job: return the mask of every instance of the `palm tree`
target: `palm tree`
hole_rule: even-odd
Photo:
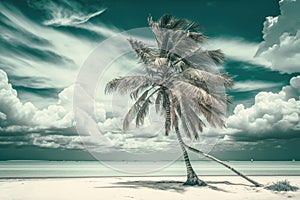
[[[216,66],[224,61],[224,54],[219,50],[214,50],[210,51],[202,49],[202,45],[206,38],[199,30],[199,25],[186,19],[178,19],[170,15],[164,15],[155,23],[150,16],[148,19],[148,23],[157,41],[157,48],[150,48],[140,41],[130,38],[129,42],[142,63],[145,74],[128,76],[116,78],[107,83],[105,90],[105,94],[117,91],[122,94],[129,93],[131,98],[135,100],[134,104],[128,112],[124,119],[123,126],[124,131],[128,130],[130,122],[135,119],[136,126],[142,125],[149,111],[150,105],[155,104],[156,111],[162,113],[164,117],[165,136],[168,136],[172,129],[174,129],[180,146],[182,150],[187,172],[187,179],[184,185],[196,185],[203,186],[207,185],[204,181],[199,179],[192,166],[186,149],[202,154],[212,159],[213,157],[186,145],[183,140],[180,130],[182,130],[189,139],[199,139],[199,134],[207,124],[216,127],[225,128],[224,117],[229,98],[222,88],[229,88],[232,83],[232,79],[226,74],[221,74],[214,70]]]

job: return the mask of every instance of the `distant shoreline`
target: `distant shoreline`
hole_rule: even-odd
[[[0,164],[2,162],[101,162],[99,163],[104,162],[181,162],[184,160],[161,160],[157,161],[145,160],[99,160],[101,161],[95,160],[0,160]],[[265,162],[300,162],[300,160],[252,160],[254,161],[248,160],[222,160],[225,162]],[[189,160],[192,162],[213,162],[215,161],[209,160]]]
[[[108,161],[102,163],[100,162],[73,162],[67,161],[63,162],[59,161],[2,161],[0,164],[0,179],[23,179],[70,178],[91,178],[114,177],[164,177],[185,176],[186,174],[184,163],[179,161],[171,163],[167,162],[124,162],[116,161],[112,162]],[[232,161],[227,163],[248,176],[296,176],[300,175],[300,161],[256,161],[252,162],[248,161]],[[235,175],[231,171],[219,164],[211,161],[198,161],[192,163],[199,176],[230,176]]]
[[[121,176],[118,175],[114,176],[76,176],[54,177],[50,177],[52,176],[46,177],[0,177],[0,180],[15,180],[20,179],[24,180],[29,179],[33,179],[37,180],[42,179],[86,179],[93,178],[91,179],[106,178],[139,178],[139,177],[143,178],[160,177],[164,178],[164,177],[168,178],[173,177],[186,177],[186,175],[153,175],[145,176],[141,175],[135,176]],[[300,174],[293,175],[289,174],[285,175],[286,174],[279,174],[277,175],[248,175],[251,177],[300,177]],[[238,177],[240,176],[234,175],[199,175],[199,177]]]

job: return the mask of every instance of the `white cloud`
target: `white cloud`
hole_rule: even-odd
[[[0,89],[1,87],[0,94],[0,111],[4,113],[6,116],[7,120],[14,120],[19,124],[24,124],[27,118],[30,119],[32,118],[34,112],[36,112],[36,108],[29,102],[23,104],[19,99],[18,99],[16,90],[13,89],[11,84],[8,83],[8,78],[6,74],[3,70],[0,70]]]
[[[52,19],[44,22],[45,25],[60,26],[72,26],[85,23],[91,19],[92,18],[99,15],[105,11],[107,9],[103,9],[93,13],[86,15],[85,15],[82,13],[78,13],[72,12],[68,10],[65,10],[62,8],[53,7],[53,8],[50,8],[52,16]]]
[[[85,6],[86,10],[81,8],[84,7],[77,2],[72,2],[72,5],[67,1],[60,1],[60,3],[55,2],[50,0],[51,1],[29,1],[29,5],[35,8],[40,9],[50,15],[49,17],[50,19],[44,21],[43,24],[47,26],[53,26],[57,27],[62,26],[66,26],[84,29],[91,31],[103,36],[108,37],[113,35],[120,31],[115,27],[106,25],[102,23],[97,22],[97,24],[90,23],[89,20],[100,15],[107,10],[103,8],[98,5],[97,6],[89,5]],[[88,9],[89,6],[92,9]]]
[[[75,36],[69,33],[63,32],[50,27],[44,26],[36,23],[22,14],[19,10],[12,6],[0,3],[0,13],[10,20],[4,20],[5,24],[1,28],[0,37],[5,45],[14,45],[13,49],[7,48],[0,54],[0,67],[11,75],[18,77],[32,77],[32,80],[39,78],[42,82],[35,83],[34,87],[39,88],[62,88],[74,83],[78,70],[92,50],[97,46],[99,41],[88,39],[84,37]],[[120,31],[113,26],[107,26],[103,24],[99,25],[95,25],[90,23],[76,24],[81,28],[91,29],[101,36],[108,37]],[[32,48],[31,50],[52,58],[49,60],[40,56],[38,58],[27,52],[25,48]],[[25,49],[21,52],[17,51],[19,46]]]
[[[158,150],[167,150],[174,141],[174,136],[169,137],[165,137],[163,133],[161,119],[158,117],[152,119],[150,124],[150,118],[145,118],[145,125],[137,128],[133,125],[130,131],[125,134],[122,130],[122,125],[123,115],[112,118],[106,118],[106,112],[107,106],[98,102],[95,103],[95,112],[98,125],[101,131],[95,132],[101,135],[77,135],[75,131],[70,135],[64,135],[66,129],[75,126],[73,110],[73,95],[74,89],[73,85],[63,90],[58,96],[58,100],[56,104],[50,105],[46,108],[42,109],[37,108],[30,102],[23,103],[18,97],[17,92],[11,85],[5,72],[0,69],[0,116],[2,121],[0,121],[0,133],[11,134],[20,133],[19,137],[14,140],[16,145],[20,146],[25,145],[32,145],[44,148],[82,149],[84,149],[83,144],[92,151],[96,151],[101,153],[109,151],[124,151],[142,153]],[[84,126],[90,127],[87,121],[78,121],[75,123],[84,123]]]
[[[0,116],[2,121],[0,121],[0,133],[5,134],[14,134],[19,133],[18,137],[14,138],[12,144],[19,146],[28,145],[32,145],[44,148],[82,149],[84,149],[82,141],[89,145],[95,146],[99,145],[94,142],[90,137],[77,136],[75,131],[69,135],[64,135],[67,128],[74,127],[74,118],[72,108],[73,90],[73,85],[64,89],[58,96],[58,100],[56,104],[51,105],[44,109],[38,109],[30,102],[23,103],[17,96],[17,91],[13,89],[12,85],[10,84],[6,73],[2,70],[0,70]],[[103,109],[98,105],[96,109],[102,111],[102,115],[100,117],[103,121]]]
[[[294,136],[300,137],[300,92],[299,88],[300,84],[300,76],[291,78],[290,85],[283,87],[281,91],[277,93],[267,92],[261,92],[256,95],[254,105],[246,109],[242,104],[237,105],[232,116],[228,117],[227,122],[228,129],[227,132],[231,132],[231,136],[249,139],[270,138],[288,138]]]
[[[6,74],[3,70],[0,70],[0,111],[6,115],[6,120],[12,125],[19,125],[38,126],[46,128],[51,127],[63,128],[72,126],[73,122],[72,112],[69,108],[72,101],[72,96],[67,95],[71,89],[67,88],[60,93],[58,103],[54,105],[51,105],[44,109],[38,109],[30,102],[23,103],[17,96],[17,91],[13,89],[11,84],[9,83],[8,78]]]
[[[264,23],[263,34],[264,42],[258,43],[248,42],[242,39],[234,38],[217,38],[210,40],[208,47],[213,49],[220,48],[228,58],[235,60],[249,63],[262,66],[274,70],[286,73],[300,72],[300,66],[299,62],[300,58],[300,7],[300,0],[282,0],[279,2],[280,6],[281,14],[275,17],[269,16]]]
[[[272,69],[287,73],[300,72],[300,65],[299,63],[300,57],[300,0],[282,0],[279,2],[281,13],[279,16],[273,17],[269,16],[264,23],[263,33],[263,37],[264,41],[260,45],[257,51],[256,56],[258,58],[265,59],[272,64],[268,66]]]
[[[0,120],[6,120],[7,118],[7,117],[4,113],[0,112]]]
[[[175,135],[172,134],[168,137],[164,135],[163,122],[162,124],[163,119],[159,116],[152,110],[149,115],[156,115],[156,118],[150,118],[149,116],[145,118],[145,124],[139,127],[136,127],[134,119],[132,122],[129,130],[124,133],[122,125],[124,117],[126,112],[119,114],[113,118],[109,118],[102,122],[99,122],[98,125],[104,137],[110,140],[113,148],[128,152],[134,153],[145,153],[160,150],[167,150],[173,147],[173,143],[177,143]],[[129,108],[127,109],[122,109],[128,111]]]
[[[256,90],[260,90],[269,88],[276,87],[281,85],[281,83],[268,82],[258,81],[238,81],[240,82],[235,82],[232,88],[233,91],[243,92]]]
[[[25,137],[29,140],[21,145],[27,144],[36,146],[44,148],[52,148],[71,149],[84,149],[84,147],[82,144],[81,138],[78,136],[74,136],[54,135],[48,135],[44,136],[37,133],[31,133],[33,134],[29,134]],[[91,141],[90,141],[91,143],[93,142]]]
[[[91,18],[95,17],[103,13],[106,9],[104,8],[99,8],[99,5],[95,6],[96,5],[86,6],[84,7],[87,9],[82,9],[83,5],[79,2],[74,1],[70,3],[69,1],[65,0],[60,0],[58,4],[56,1],[49,0],[45,1],[44,0],[38,1],[33,1],[29,0],[28,2],[31,7],[42,10],[48,14],[50,19],[45,21],[44,22],[45,25],[60,26],[71,26],[81,24],[88,22]],[[90,7],[94,10],[93,11],[89,11],[91,10],[87,8]]]
[[[208,44],[206,44],[207,48],[210,49],[220,49],[224,52],[226,57],[235,60],[253,64],[265,66],[269,66],[270,64],[269,62],[264,59],[258,58],[254,58],[254,56],[256,52],[259,45],[258,43],[250,42],[237,38],[215,38],[210,40]]]

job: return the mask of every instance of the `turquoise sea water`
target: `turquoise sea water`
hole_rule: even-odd
[[[173,163],[165,162],[142,162],[138,161],[134,162],[117,162],[107,161],[103,163],[92,161],[12,161],[0,161],[0,178],[5,178],[10,177],[14,178],[27,177],[84,177],[107,176],[172,176],[185,175],[185,166],[183,162],[177,161]],[[244,161],[231,161],[226,163],[247,175],[294,175],[292,176],[300,175],[300,161],[274,161],[256,161],[252,162]],[[199,175],[235,175],[230,170],[217,163],[210,161],[192,161],[192,165]],[[157,169],[155,172],[147,173],[153,169]]]

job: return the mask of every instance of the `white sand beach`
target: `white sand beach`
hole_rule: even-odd
[[[205,187],[199,187],[183,186],[182,184],[186,177],[114,177],[92,178],[60,178],[38,179],[0,179],[0,199],[3,200],[104,200],[108,199],[115,200],[121,200],[136,199],[140,200],[161,199],[177,200],[181,199],[230,200],[253,199],[257,200],[300,199],[300,191],[294,192],[274,192],[261,188],[254,187],[250,184],[239,177],[235,176],[203,176],[202,178],[210,185]],[[300,187],[300,176],[290,176],[286,177],[280,176],[252,176],[252,178],[261,183],[266,185],[279,180],[289,180],[292,185]]]

